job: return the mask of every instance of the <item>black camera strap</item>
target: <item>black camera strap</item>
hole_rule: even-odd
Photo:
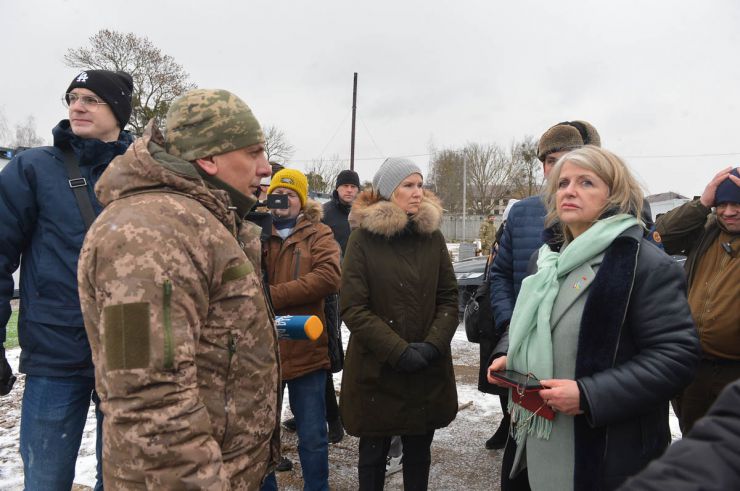
[[[87,190],[87,180],[81,175],[78,162],[72,150],[66,150],[64,153],[64,160],[68,178],[68,183],[74,194],[76,199],[81,216],[85,225],[85,230],[88,230],[96,217],[92,203]]]

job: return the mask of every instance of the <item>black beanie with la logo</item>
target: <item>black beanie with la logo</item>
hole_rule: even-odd
[[[93,92],[101,99],[109,105],[122,131],[130,119],[132,108],[133,78],[127,73],[122,71],[96,70],[86,70],[77,75],[65,92],[69,93],[76,88],[85,88]]]

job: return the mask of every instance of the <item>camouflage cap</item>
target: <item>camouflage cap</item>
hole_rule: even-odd
[[[184,160],[191,161],[209,156],[221,154],[260,143],[264,143],[264,136],[259,123],[248,106],[238,97],[229,91],[218,89],[195,89],[184,94],[171,104],[166,117],[166,126],[165,147],[167,152]]]

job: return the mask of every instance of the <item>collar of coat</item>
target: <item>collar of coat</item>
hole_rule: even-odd
[[[137,139],[128,149],[125,154],[114,159],[100,178],[95,188],[98,199],[104,206],[117,199],[148,192],[167,192],[180,194],[197,201],[208,210],[231,231],[236,235],[237,225],[230,197],[227,191],[216,189],[206,184],[191,163],[168,154],[164,149],[164,138],[152,120],[147,126],[142,137]]]
[[[321,203],[318,202],[309,198],[300,214],[298,215],[296,224],[291,235],[300,229],[320,223],[323,216],[323,209]],[[272,236],[279,236],[274,226]]]
[[[439,229],[441,221],[443,209],[439,200],[430,190],[424,190],[424,195],[418,211],[415,215],[409,215],[396,204],[381,197],[370,189],[360,193],[352,205],[349,220],[353,228],[357,227],[367,230],[372,233],[390,238],[400,233],[410,224],[421,234],[430,234]]]

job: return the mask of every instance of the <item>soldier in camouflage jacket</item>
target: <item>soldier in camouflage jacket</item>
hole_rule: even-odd
[[[167,143],[152,123],[126,154],[114,161],[96,186],[96,194],[106,207],[86,236],[78,271],[82,309],[95,365],[96,385],[105,415],[103,453],[104,484],[111,489],[256,489],[277,461],[279,449],[279,371],[276,333],[261,281],[259,229],[241,219],[255,202],[250,196],[270,169],[264,157],[262,130],[246,104],[226,91],[194,90],[174,102],[167,116]]]

